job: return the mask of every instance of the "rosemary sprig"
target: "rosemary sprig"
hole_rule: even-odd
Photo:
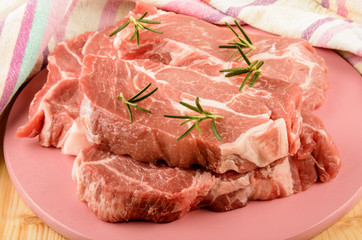
[[[251,76],[248,86],[252,88],[259,77],[262,73],[260,69],[264,62],[262,59],[261,61],[257,60],[252,63],[247,56],[248,52],[249,53],[256,48],[249,37],[236,20],[234,20],[236,25],[242,34],[245,38],[244,40],[227,22],[226,24],[232,31],[236,36],[239,41],[235,40],[227,45],[222,45],[218,48],[232,48],[237,50],[231,55],[231,57],[227,60],[231,60],[238,52],[241,56],[237,60],[243,59],[248,65],[248,67],[244,67],[227,69],[220,70],[220,72],[228,72],[224,77],[230,77],[247,73],[242,83],[239,88],[239,91],[241,91]],[[245,52],[242,50],[246,48],[250,49]]]
[[[257,60],[251,63],[248,59],[248,67],[244,67],[227,69],[220,70],[220,72],[227,72],[227,74],[225,74],[225,77],[230,77],[247,73],[242,83],[239,88],[239,91],[241,91],[250,77],[252,74],[252,76],[249,82],[249,87],[253,87],[255,83],[259,77],[262,73],[260,69],[264,62],[263,60],[259,61]]]
[[[134,26],[134,32],[130,39],[130,41],[134,39],[136,36],[136,40],[138,46],[140,37],[139,34],[140,30],[144,30],[145,29],[155,33],[162,34],[163,34],[163,32],[155,29],[153,29],[141,23],[152,24],[158,24],[162,23],[160,21],[156,21],[145,19],[144,19],[148,12],[146,11],[142,16],[138,18],[134,18],[133,16],[130,16],[129,20],[124,23],[123,25],[118,28],[108,36],[111,37],[113,36],[124,29],[132,22],[133,22]]]
[[[232,48],[237,50],[231,55],[231,57],[227,60],[231,60],[238,52],[241,52],[237,49],[241,48],[242,49],[246,48],[250,49],[244,54],[246,55],[250,52],[255,49],[255,47],[252,42],[248,35],[246,33],[241,26],[235,19],[234,21],[235,23],[238,28],[242,34],[245,38],[244,40],[226,21],[225,23],[237,37],[237,40],[234,39],[233,42],[228,43],[228,45],[222,45],[218,47],[221,48]],[[238,61],[244,56],[240,56],[237,60]]]
[[[133,115],[131,109],[131,107],[133,107],[139,110],[149,113],[151,113],[151,111],[138,106],[136,103],[141,101],[147,98],[152,95],[152,94],[158,90],[158,88],[153,89],[153,90],[146,94],[140,97],[139,96],[143,93],[150,87],[152,83],[149,83],[149,84],[132,97],[128,99],[125,99],[125,98],[121,92],[120,94],[117,98],[125,103],[130,117],[130,122],[133,123]]]
[[[215,119],[220,118],[225,118],[222,116],[218,115],[214,115],[214,114],[204,110],[201,106],[199,102],[199,97],[196,97],[195,103],[196,107],[181,101],[180,104],[202,115],[187,115],[189,114],[183,115],[164,115],[164,117],[183,119],[188,119],[183,122],[179,125],[181,126],[187,123],[192,121],[196,121],[188,130],[177,139],[177,141],[179,141],[189,134],[193,129],[195,129],[201,134],[202,132],[200,128],[199,129],[199,125],[203,120],[207,119],[211,119],[211,127],[212,131],[216,137],[219,141],[222,141],[222,139],[216,128],[215,121]]]

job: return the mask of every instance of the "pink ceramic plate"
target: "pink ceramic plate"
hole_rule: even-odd
[[[42,71],[27,85],[18,98],[12,108],[7,125],[4,142],[4,151],[7,168],[14,184],[23,199],[37,215],[51,227],[66,237],[73,239],[174,239],[264,239],[305,239],[315,235],[343,216],[361,198],[362,168],[361,154],[362,132],[362,78],[350,65],[332,51],[319,49],[318,53],[325,58],[330,71],[329,75],[330,87],[325,104],[317,113],[321,117],[339,149],[343,165],[337,177],[331,182],[324,184],[316,184],[307,191],[286,198],[270,201],[250,202],[245,208],[223,213],[217,213],[204,210],[200,210],[189,213],[184,218],[168,224],[158,224],[146,222],[136,222],[112,224],[100,221],[88,210],[86,205],[78,200],[76,196],[76,185],[71,178],[71,172],[74,157],[61,155],[59,149],[39,147],[36,139],[15,139],[16,129],[27,121],[28,106],[34,94],[42,85],[46,78],[46,72]]]

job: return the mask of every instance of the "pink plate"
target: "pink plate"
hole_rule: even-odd
[[[136,222],[112,224],[103,222],[95,217],[88,209],[86,205],[78,200],[76,194],[76,185],[71,178],[71,171],[74,157],[62,155],[58,149],[40,147],[36,139],[15,139],[15,133],[18,127],[26,123],[29,104],[35,92],[40,89],[46,78],[46,71],[42,71],[25,87],[12,107],[7,124],[4,142],[4,151],[7,168],[14,184],[23,199],[37,215],[51,227],[66,237],[72,239],[155,239],[159,240],[166,239],[235,239],[239,238],[248,239],[306,239],[317,234],[339,219],[361,198],[362,168],[361,154],[362,132],[362,78],[351,66],[336,54],[329,50],[318,49],[318,53],[325,58],[330,71],[329,75],[330,87],[325,104],[317,113],[321,117],[339,149],[343,166],[335,179],[325,184],[316,184],[306,191],[286,198],[269,201],[250,202],[245,208],[223,213],[217,213],[204,210],[193,211],[180,220],[166,224],[158,224],[147,222]]]

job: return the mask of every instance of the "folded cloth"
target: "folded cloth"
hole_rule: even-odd
[[[0,0],[1,9],[0,14],[0,111],[2,112],[23,83],[40,71],[47,63],[47,55],[54,47],[58,43],[86,31],[94,31],[102,29],[106,26],[115,24],[134,7],[134,3],[120,0],[27,0]],[[241,1],[199,0],[174,1],[170,0],[142,0],[161,9],[193,16],[215,24],[233,23],[234,19],[265,31],[286,36],[306,39],[315,46],[328,48],[336,50],[362,74],[362,9],[359,5],[359,0],[245,0]]]

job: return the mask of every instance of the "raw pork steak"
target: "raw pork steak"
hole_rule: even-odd
[[[261,77],[253,88],[247,88],[241,92],[237,91],[239,86],[221,75],[216,78],[208,77],[193,70],[154,63],[148,59],[133,61],[91,55],[87,55],[83,61],[84,66],[80,83],[80,88],[83,94],[83,98],[80,109],[80,121],[90,142],[102,149],[121,155],[129,155],[136,160],[155,163],[159,159],[165,160],[169,166],[188,167],[197,164],[219,173],[234,170],[238,172],[246,172],[259,167],[263,167],[278,159],[295,154],[299,147],[299,136],[301,128],[300,105],[300,89],[295,85],[282,81]],[[209,124],[206,120],[200,124],[202,134],[195,131],[180,141],[175,141],[190,126],[179,126],[180,120],[165,118],[164,114],[180,115],[193,113],[186,110],[178,102],[182,101],[192,103],[198,95],[201,105],[208,111],[225,117],[221,120],[216,120],[216,126],[223,140],[222,142],[216,139],[212,132]],[[140,106],[152,111],[152,114],[134,110],[134,122],[130,123],[129,116],[125,104],[116,97],[122,92],[127,100],[149,83],[160,89],[156,93],[141,102]]]
[[[77,182],[77,194],[80,199],[88,203],[88,207],[102,220],[112,222],[135,220],[148,220],[156,222],[169,222],[184,216],[188,211],[202,207],[217,211],[224,211],[242,207],[247,203],[248,199],[272,199],[289,195],[295,193],[293,176],[296,180],[296,185],[300,182],[295,168],[291,167],[288,158],[283,159],[273,166],[243,174],[230,173],[219,176],[203,170],[183,169],[138,162],[129,157],[116,155],[90,147],[83,150],[76,159],[73,170],[73,177]]]
[[[302,138],[307,150],[303,148],[304,153],[283,158],[274,162],[263,168],[256,169],[247,173],[241,174],[230,172],[223,174],[217,174],[198,168],[191,169],[171,168],[170,167],[138,162],[128,156],[120,156],[91,147],[84,149],[77,157],[73,167],[73,178],[77,183],[77,192],[79,199],[87,203],[89,207],[100,219],[111,222],[134,220],[148,220],[156,222],[169,222],[184,216],[188,211],[200,208],[207,208],[214,211],[227,211],[245,206],[249,200],[269,200],[290,195],[307,189],[317,181],[325,182],[335,177],[340,166],[337,150],[317,116],[309,114],[304,116],[306,121],[303,125]],[[309,147],[314,144],[320,145],[317,147]]]
[[[118,27],[107,27],[103,31],[83,34],[59,44],[49,56],[48,81],[34,99],[29,112],[29,122],[17,132],[17,137],[33,137],[39,134],[39,140],[42,145],[62,148],[63,153],[76,154],[83,149],[76,159],[73,169],[73,177],[77,182],[78,195],[100,219],[113,222],[135,219],[143,219],[158,222],[168,222],[181,217],[188,211],[199,208],[208,208],[215,211],[227,211],[244,206],[248,200],[267,200],[286,196],[307,189],[316,181],[325,182],[335,177],[340,166],[338,152],[320,120],[310,112],[322,104],[327,86],[325,63],[308,43],[302,40],[271,36],[250,35],[257,49],[250,54],[251,60],[264,59],[263,76],[253,88],[246,88],[241,94],[237,90],[243,77],[227,78],[219,73],[220,69],[240,66],[240,62],[226,62],[233,51],[217,48],[233,39],[233,34],[227,29],[218,27],[190,17],[158,11],[154,8],[139,3],[130,15],[138,16],[147,10],[151,16],[146,17],[163,22],[155,27],[165,33],[161,35],[142,31],[140,47],[128,40],[133,31],[127,28],[114,38],[107,36]],[[198,95],[205,109],[226,118],[215,122],[225,141],[219,143],[211,132],[209,122],[205,121],[200,126],[203,134],[194,133],[178,143],[174,140],[188,128],[181,128],[178,121],[164,118],[163,114],[183,114],[187,111],[177,101],[193,102]],[[126,97],[131,96],[150,82],[160,88],[152,97],[141,102],[140,106],[152,110],[152,115],[134,109],[135,123],[130,125],[124,104],[116,99],[121,91]],[[171,166],[191,167],[186,169],[155,165],[158,159],[164,159]],[[92,143],[103,150],[89,146],[84,134]],[[220,173],[215,173],[196,165],[201,165]],[[116,155],[110,152],[132,155],[128,156]]]
[[[92,33],[84,33],[68,41],[63,42],[57,45],[53,51],[48,57],[48,74],[47,81],[39,92],[35,96],[30,106],[29,113],[29,122],[24,126],[19,128],[16,135],[18,137],[34,137],[39,135],[39,143],[46,147],[53,146],[58,148],[62,148],[62,153],[77,155],[82,147],[89,145],[82,131],[78,122],[79,110],[79,93],[78,89],[79,77],[81,72],[83,59],[82,50],[85,43]]]
[[[236,36],[227,28],[213,25],[201,20],[178,14],[152,11],[152,9],[147,9],[151,15],[147,18],[161,22],[161,24],[151,26],[164,34],[154,34],[153,32],[143,31],[140,34],[140,46],[136,45],[135,41],[128,40],[133,33],[133,28],[127,28],[118,34],[115,38],[113,45],[115,50],[103,49],[108,53],[113,51],[115,55],[124,59],[147,58],[157,62],[161,62],[168,65],[179,66],[193,65],[194,62],[198,62],[198,67],[201,71],[206,70],[207,73],[216,72],[222,68],[214,66],[216,64],[209,64],[210,60],[222,64],[228,61],[234,50],[228,49],[221,49],[218,47],[234,40]],[[328,86],[327,77],[327,69],[324,61],[321,57],[317,55],[315,50],[307,41],[300,39],[294,39],[285,37],[250,34],[250,36],[256,49],[250,52],[249,56],[251,61],[258,60],[264,60],[263,75],[267,77],[276,78],[280,80],[298,84],[302,90],[303,99],[303,108],[306,110],[314,110],[322,104]],[[129,15],[138,16],[145,11],[144,7],[137,8]],[[100,39],[94,38],[95,42],[87,47],[86,51],[92,52],[92,49]],[[106,34],[112,29],[105,29]]]

